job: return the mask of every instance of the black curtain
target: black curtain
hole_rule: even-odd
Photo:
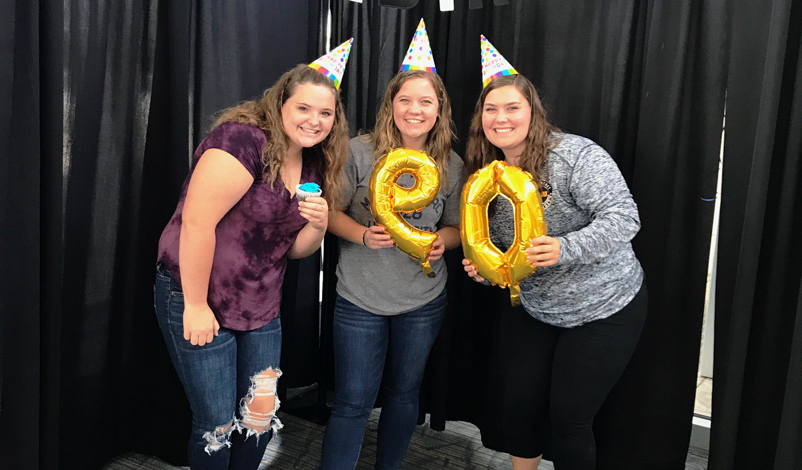
[[[802,1],[774,0],[763,2],[735,2],[732,14],[732,30],[723,175],[717,281],[715,346],[710,465],[711,470],[758,468],[773,469],[802,469],[802,250],[798,247],[802,236],[802,50]]]
[[[644,268],[649,289],[649,313],[641,338],[630,364],[596,419],[600,468],[621,469],[684,469],[692,425],[701,335],[724,106],[726,75],[726,56],[729,27],[726,0],[692,1],[648,1],[645,16],[640,16],[633,39],[634,66],[632,82],[624,89],[625,96],[637,89],[637,95],[624,98],[626,119],[622,119],[617,147],[613,154],[629,182],[640,212],[642,229],[632,244]]]
[[[0,409],[3,468],[97,468],[110,457],[136,450],[182,464],[189,430],[189,409],[161,338],[152,307],[152,284],[158,236],[175,207],[192,151],[211,123],[211,114],[238,101],[253,98],[293,65],[314,59],[320,51],[321,2],[245,1],[241,2],[128,0],[124,2],[23,2],[4,0],[1,27],[3,70],[0,74],[0,149],[3,155],[0,170],[2,312]],[[295,386],[316,381],[318,318],[317,304],[306,299],[317,298],[319,257],[291,265],[285,295],[285,385]]]
[[[467,2],[456,2],[455,12],[440,12],[437,1],[423,0],[409,11],[380,6],[373,0],[361,5],[342,0],[333,2],[335,42],[354,35],[357,66],[344,85],[352,129],[370,129],[386,83],[396,72],[419,18],[425,18],[437,68],[450,93],[459,139],[455,148],[463,150],[472,111],[481,89],[479,34],[484,34],[517,69],[536,84],[553,122],[565,131],[586,136],[603,145],[617,161],[639,205],[643,228],[633,244],[645,270],[650,293],[649,317],[633,360],[597,418],[599,469],[682,469],[685,461],[691,429],[708,259],[726,80],[727,3],[723,0],[577,2],[512,0],[504,7],[485,0],[483,9],[470,10]],[[483,369],[488,321],[486,312],[476,311],[475,300],[482,290],[461,275],[461,253],[448,253],[450,309],[431,359],[423,396],[424,411],[431,413],[432,428],[442,429],[446,419],[481,421],[481,401],[470,391],[488,375]],[[330,314],[332,305],[324,305],[324,312]]]
[[[48,171],[37,158],[44,149],[40,142],[40,133],[45,131],[42,124],[46,119],[41,112],[44,97],[40,95],[40,64],[49,51],[39,51],[39,16],[44,14],[34,2],[4,0],[0,6],[5,13],[0,21],[0,56],[4,65],[0,74],[0,183],[0,295],[0,312],[2,323],[0,330],[0,384],[2,391],[0,406],[0,453],[11,462],[37,462],[39,449],[23,444],[39,441],[38,427],[28,425],[46,416],[38,410],[41,397],[38,377],[29,373],[40,368],[40,313],[47,300],[40,297],[42,276],[39,267],[43,255],[39,249],[40,244],[47,244],[51,239],[39,229],[42,221],[38,210],[41,192],[48,192],[40,184],[40,171]],[[16,340],[20,335],[27,335],[26,341]]]

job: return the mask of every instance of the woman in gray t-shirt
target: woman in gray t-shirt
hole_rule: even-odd
[[[397,469],[400,465],[417,421],[419,391],[427,359],[444,317],[446,304],[445,286],[447,273],[442,255],[445,250],[459,246],[459,198],[464,179],[462,159],[451,150],[453,135],[450,104],[442,80],[433,72],[408,69],[399,73],[389,82],[373,133],[352,138],[345,171],[347,179],[340,208],[330,216],[328,230],[340,237],[340,256],[337,271],[338,280],[333,332],[336,387],[334,407],[323,441],[322,469],[354,469],[359,456],[366,422],[380,391],[384,402],[378,431],[377,468]],[[388,150],[405,147],[424,151],[434,159],[441,175],[441,189],[434,201],[421,211],[403,216],[416,228],[439,234],[428,258],[436,276],[430,279],[422,271],[420,263],[394,247],[391,237],[374,221],[370,211],[369,181],[375,162]],[[398,183],[403,186],[412,183],[410,175],[403,175]]]
[[[497,380],[488,381],[489,394],[487,419],[479,421],[484,445],[510,454],[514,470],[536,470],[549,433],[552,437],[553,460],[557,469],[590,470],[595,468],[595,439],[592,428],[594,417],[626,366],[637,343],[645,319],[647,298],[642,269],[629,243],[640,228],[638,210],[615,162],[600,146],[583,137],[562,133],[549,123],[532,82],[519,74],[496,78],[485,87],[476,106],[468,142],[467,167],[469,174],[497,159],[528,170],[540,187],[549,235],[533,239],[526,258],[538,269],[520,284],[521,307],[510,307],[509,295],[496,288],[482,297],[483,306],[498,322],[491,361]],[[515,232],[512,206],[505,198],[497,198],[489,219],[491,241],[504,251],[513,243]],[[470,260],[465,259],[465,270],[474,280],[483,281]],[[501,299],[494,299],[496,291],[502,293]]]

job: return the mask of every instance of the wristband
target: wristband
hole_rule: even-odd
[[[362,242],[363,246],[367,246],[366,243],[365,236],[367,233],[369,229],[367,227],[366,229],[363,233],[362,238]]]

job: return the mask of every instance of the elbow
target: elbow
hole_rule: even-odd
[[[302,249],[299,249],[297,239],[290,247],[286,255],[288,259],[299,259],[305,257],[305,254]]]
[[[196,221],[192,221],[182,220],[180,235],[181,239],[187,242],[196,242],[215,237],[215,226]]]
[[[322,239],[318,242],[302,242],[300,243],[297,241],[291,246],[287,253],[287,257],[290,259],[299,259],[307,257],[315,253],[320,247],[322,243]]]
[[[214,231],[216,227],[216,223],[213,223],[207,219],[191,212],[182,212],[181,227],[181,231],[189,234],[200,233],[211,231]]]
[[[452,243],[446,244],[446,249],[449,250],[461,247],[462,245],[462,241],[460,237],[457,237]]]
[[[635,237],[640,230],[641,226],[638,220],[628,220],[623,223],[620,230],[626,240],[630,240]]]
[[[609,227],[611,230],[610,234],[612,238],[624,241],[629,241],[637,235],[641,227],[641,223],[637,213],[633,214],[629,213],[614,213],[605,218]]]
[[[300,259],[305,258],[313,254],[317,251],[317,247],[313,247],[303,251],[301,251],[292,248],[289,250],[287,255],[288,259]]]

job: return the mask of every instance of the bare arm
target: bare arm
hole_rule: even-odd
[[[370,227],[366,227],[358,223],[353,219],[341,210],[336,210],[331,212],[328,230],[335,235],[356,244],[362,245],[364,239],[364,245],[372,249],[389,248],[394,246],[394,242],[381,225],[375,225]]]
[[[301,230],[298,234],[295,241],[288,252],[288,257],[292,259],[302,258],[310,255],[316,251],[320,246],[325,235],[330,215],[327,203],[325,199],[320,197],[311,197],[299,203],[299,211],[303,217],[309,221]]]
[[[254,179],[245,167],[232,155],[220,149],[209,149],[204,152],[195,169],[190,181],[182,215],[179,251],[179,265],[184,296],[184,337],[194,345],[202,346],[211,341],[220,328],[207,302],[208,287],[216,240],[215,231],[217,225],[222,218],[244,195],[253,183]]]
[[[449,225],[444,225],[437,231],[438,237],[433,246],[428,258],[430,262],[435,261],[441,258],[445,250],[456,248],[461,245],[459,228],[457,226]]]

